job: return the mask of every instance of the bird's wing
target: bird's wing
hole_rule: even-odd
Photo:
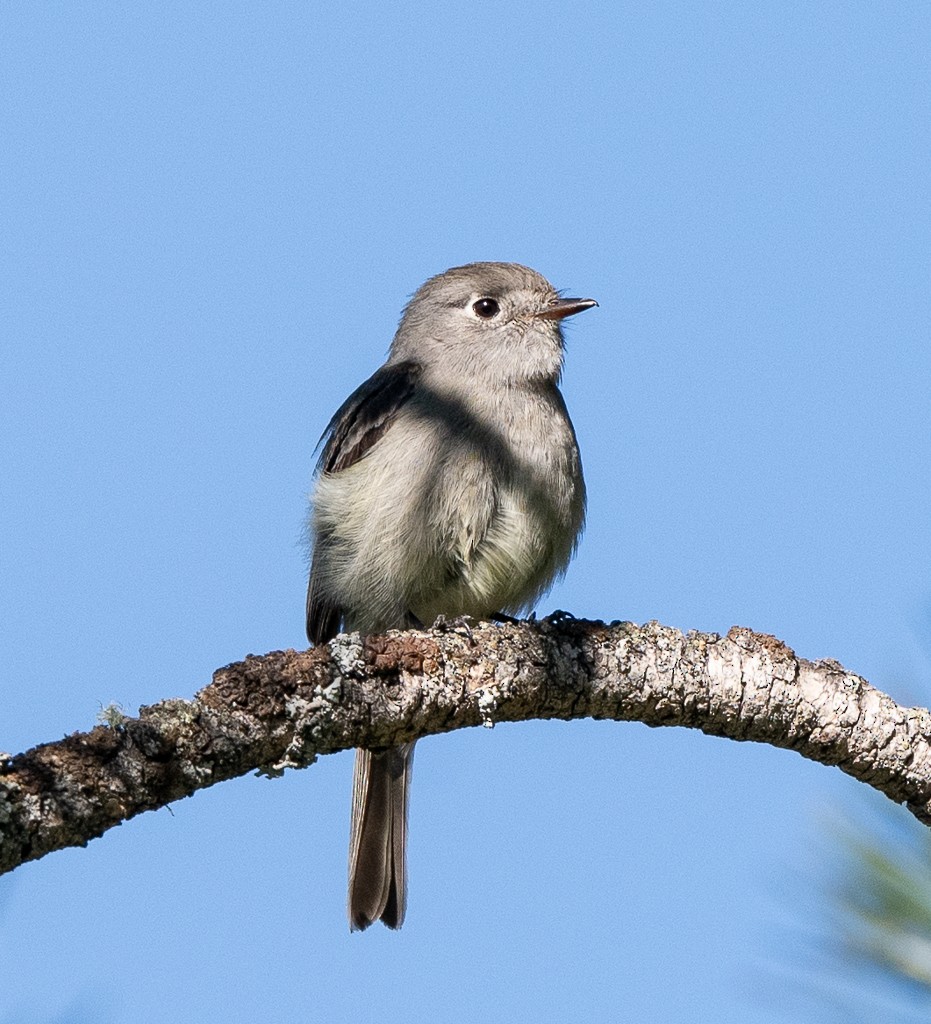
[[[325,430],[320,442],[323,446],[316,471],[329,474],[344,470],[358,462],[389,429],[403,405],[410,399],[421,371],[419,363],[408,361],[383,366],[354,392],[336,412]],[[344,612],[328,598],[320,584],[316,555],[321,538],[315,540],[315,553],[309,577],[306,610],[306,625],[308,638],[315,645],[326,642],[338,633]]]
[[[364,456],[388,429],[402,407],[411,396],[421,371],[420,365],[412,361],[384,365],[355,391],[349,397],[334,415],[320,440],[323,446],[317,469],[326,473],[338,472],[351,466]]]

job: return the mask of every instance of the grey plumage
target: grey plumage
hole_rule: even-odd
[[[486,618],[497,612],[516,614],[528,610],[568,564],[584,522],[585,493],[576,439],[558,385],[563,359],[562,318],[595,305],[592,299],[563,299],[541,275],[515,263],[477,263],[451,269],[427,281],[408,303],[385,364],[346,400],[327,427],[312,500],[313,556],[307,596],[307,633],[313,644],[325,642],[342,628],[368,633],[433,623],[438,616]],[[349,917],[352,929],[363,929],[376,920],[399,928],[406,908],[406,818],[413,744],[385,750],[357,752],[350,845]]]

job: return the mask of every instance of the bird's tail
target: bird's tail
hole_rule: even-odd
[[[356,750],[350,837],[348,911],[351,930],[362,930],[378,919],[391,928],[399,928],[404,921],[407,893],[406,852],[408,799],[414,743],[375,751]]]

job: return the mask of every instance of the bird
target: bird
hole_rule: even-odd
[[[392,629],[427,628],[441,620],[483,620],[526,613],[568,566],[584,525],[586,498],[578,443],[559,385],[564,359],[563,319],[598,305],[594,299],[563,297],[540,273],[515,262],[477,262],[452,268],[427,280],[407,303],[384,364],[344,401],[322,434],[310,505],[311,562],[306,601],[307,636],[316,647],[343,631],[376,634]],[[363,930],[377,920],[393,930],[403,925],[407,903],[407,817],[414,742],[387,748],[356,751],[349,849],[348,917],[351,931]]]

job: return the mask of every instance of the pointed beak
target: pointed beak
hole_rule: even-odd
[[[553,320],[561,320],[567,317],[598,305],[596,300],[585,298],[559,298],[534,315],[538,318]]]

